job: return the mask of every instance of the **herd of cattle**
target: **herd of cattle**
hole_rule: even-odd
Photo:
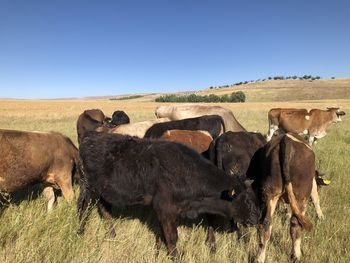
[[[264,262],[272,227],[272,217],[279,199],[285,201],[291,207],[290,230],[292,241],[292,257],[299,260],[301,256],[301,235],[303,229],[310,230],[313,225],[305,215],[307,203],[311,197],[319,218],[323,217],[317,189],[318,183],[322,183],[322,177],[315,167],[315,155],[311,147],[315,140],[326,135],[326,131],[331,124],[338,122],[345,113],[337,108],[322,110],[291,109],[279,108],[271,109],[268,114],[269,130],[266,138],[260,133],[248,132],[236,119],[231,111],[218,106],[187,105],[159,106],[155,112],[157,119],[132,124],[124,111],[115,111],[111,119],[98,109],[86,110],[77,119],[78,149],[67,136],[54,132],[33,132],[9,130],[0,130],[0,192],[5,193],[14,192],[36,183],[43,183],[43,192],[48,201],[48,210],[52,209],[55,199],[54,188],[61,189],[64,198],[69,201],[74,200],[73,178],[79,178],[80,190],[77,206],[81,222],[79,232],[83,233],[86,222],[95,202],[101,217],[109,221],[111,237],[115,235],[111,213],[112,207],[140,205],[152,207],[161,226],[161,234],[156,237],[157,249],[164,241],[170,255],[174,257],[178,255],[176,244],[178,238],[177,227],[181,218],[197,218],[199,214],[206,214],[208,219],[207,244],[213,252],[216,248],[213,223],[217,214],[229,218],[234,226],[258,225],[259,240],[257,262]]]

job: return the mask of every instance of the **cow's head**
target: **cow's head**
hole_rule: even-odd
[[[261,216],[261,210],[259,201],[257,195],[254,191],[251,186],[248,186],[245,191],[241,192],[237,197],[233,198],[232,203],[234,213],[233,214],[233,219],[237,222],[242,224],[246,226],[249,225],[254,225],[258,224]]]
[[[345,115],[345,112],[343,111],[339,111],[341,110],[337,107],[327,107],[328,108],[326,109],[332,113],[333,121],[334,123],[342,121],[341,116]]]

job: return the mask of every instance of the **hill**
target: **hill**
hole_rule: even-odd
[[[167,94],[187,95],[193,93],[200,95],[212,94],[219,95],[230,94],[237,91],[243,91],[246,96],[246,102],[271,102],[306,101],[313,100],[336,99],[350,99],[350,78],[340,78],[338,79],[316,80],[270,80],[262,82],[250,83],[240,85],[236,85],[225,88],[216,88],[193,91],[181,92],[157,93],[146,93],[122,95],[116,96],[93,97],[83,98],[86,99],[123,99],[137,101],[153,101],[159,96]]]
[[[350,78],[342,78],[340,79],[318,80],[273,80],[261,82],[244,84],[236,86],[232,86],[227,88],[213,89],[208,89],[197,92],[199,94],[208,94],[212,93],[218,95],[228,94],[240,90],[246,94],[246,101],[249,102],[288,101],[334,99],[343,99],[350,98]]]

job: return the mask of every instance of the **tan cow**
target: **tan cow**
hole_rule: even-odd
[[[302,135],[309,135],[309,144],[312,145],[315,140],[324,137],[327,133],[327,129],[334,123],[341,122],[341,116],[345,115],[345,111],[340,111],[339,108],[327,108],[327,110],[313,109],[309,111],[305,109],[290,109],[276,108],[270,110],[268,114],[269,125],[269,129],[267,137],[267,141],[271,139],[273,135],[278,129],[283,132],[291,132],[296,133]]]
[[[189,118],[197,117],[205,115],[218,115],[222,117],[224,121],[225,125],[226,131],[247,131],[236,119],[231,111],[222,107],[218,106],[212,106],[192,104],[187,104],[185,105],[176,105],[160,106],[156,108],[155,114],[158,118],[162,118],[166,117],[172,120],[179,120]]]
[[[143,138],[146,132],[150,127],[156,123],[166,122],[170,120],[167,118],[161,118],[159,119],[155,119],[155,120],[139,122],[120,125],[114,128],[110,128],[105,126],[101,126],[96,129],[95,130],[99,132],[103,132],[119,134],[125,135],[136,136],[136,137]]]
[[[163,139],[176,142],[181,143],[195,150],[199,153],[202,153],[208,150],[209,146],[213,139],[212,138],[208,132],[203,131],[181,130],[168,130],[160,137]]]
[[[73,200],[74,196],[72,185],[72,178],[73,172],[77,172],[77,166],[79,157],[78,150],[69,138],[59,133],[34,132],[11,130],[0,130],[0,192],[11,193],[23,189],[33,184],[42,183],[45,187],[43,192],[48,201],[48,211],[52,208],[55,198],[54,192],[53,188],[61,189],[65,199],[69,201]]]

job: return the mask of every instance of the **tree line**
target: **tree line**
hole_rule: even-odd
[[[244,93],[242,91],[238,91],[230,94],[227,94],[220,96],[214,94],[204,95],[188,94],[190,95],[180,95],[170,94],[161,96],[156,98],[155,101],[158,102],[175,102],[179,103],[184,102],[182,103],[189,102],[193,103],[198,102],[245,102],[246,97]]]
[[[251,83],[263,82],[269,80],[318,80],[323,78],[317,75],[316,76],[308,75],[299,76],[295,75],[291,76],[287,76],[279,75],[280,76],[269,77],[261,79],[253,80],[249,80],[234,83],[230,85],[214,86],[209,87],[210,89],[225,88]],[[331,78],[334,79],[334,77]]]

